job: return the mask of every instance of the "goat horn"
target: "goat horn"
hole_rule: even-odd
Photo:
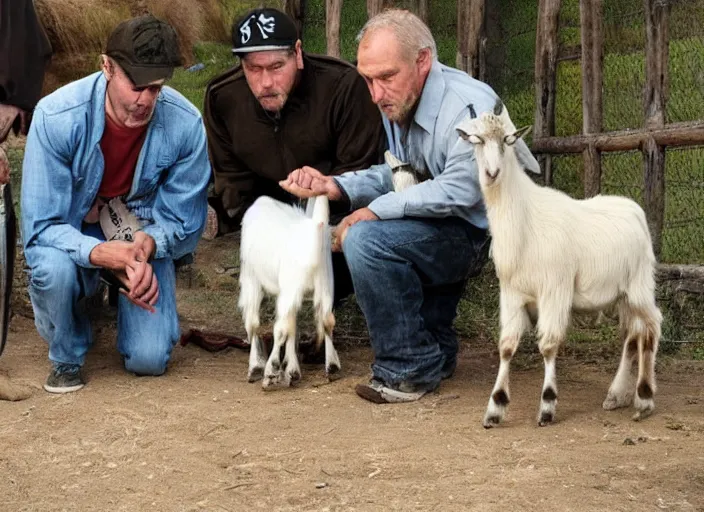
[[[497,99],[496,103],[494,107],[494,114],[497,116],[501,115],[501,113],[503,109],[503,103],[502,103],[501,99]]]

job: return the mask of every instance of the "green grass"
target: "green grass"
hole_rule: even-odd
[[[196,60],[206,66],[203,70],[191,72],[183,69],[177,69],[168,84],[180,92],[202,112],[206,85],[214,77],[235,65],[237,60],[232,53],[230,45],[206,42],[197,45],[195,49]]]

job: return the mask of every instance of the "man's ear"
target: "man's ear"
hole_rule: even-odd
[[[419,51],[416,59],[416,63],[418,67],[421,72],[429,72],[432,66],[432,53],[430,48],[424,48]]]
[[[294,50],[295,52],[297,69],[302,70],[304,69],[304,66],[302,52],[302,44],[300,39],[298,39],[295,44]]]
[[[104,76],[108,81],[111,79],[114,72],[114,69],[112,63],[109,58],[105,54],[101,54],[101,61],[100,66]]]

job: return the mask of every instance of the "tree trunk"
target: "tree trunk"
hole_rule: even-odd
[[[483,79],[485,74],[485,66],[482,60],[484,53],[483,48],[485,44],[484,29],[485,0],[457,0],[457,32],[458,48],[456,60],[456,67],[476,78]]]
[[[326,27],[327,55],[340,58],[340,22],[342,6],[342,0],[326,0]]]

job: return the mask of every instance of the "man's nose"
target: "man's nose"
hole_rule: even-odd
[[[273,79],[272,74],[265,70],[262,72],[261,79],[261,85],[265,88],[269,89],[268,88],[272,87],[273,83]]]
[[[370,85],[370,90],[373,102],[377,104],[383,99],[384,95],[384,91],[382,86],[378,82],[374,81]]]
[[[145,88],[141,93],[139,98],[138,103],[144,105],[152,105],[155,101],[160,91],[159,89]]]

